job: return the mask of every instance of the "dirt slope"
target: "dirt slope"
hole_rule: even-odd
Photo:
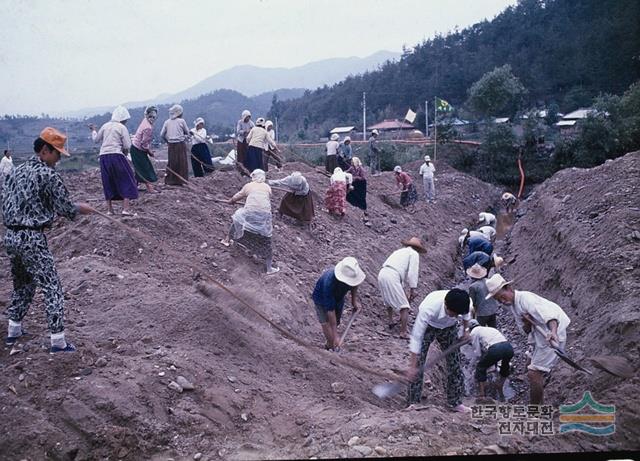
[[[164,187],[160,195],[142,195],[135,205],[138,216],[121,220],[153,237],[141,239],[94,215],[75,222],[58,222],[48,235],[66,293],[67,335],[80,348],[77,354],[51,358],[45,348],[48,342],[40,297],[24,323],[33,336],[15,356],[3,349],[0,364],[0,395],[2,412],[0,458],[55,459],[191,459],[195,453],[203,453],[203,459],[285,458],[426,455],[476,453],[483,446],[499,443],[508,451],[549,451],[550,447],[526,438],[497,436],[495,427],[481,427],[466,416],[449,413],[444,408],[441,366],[430,374],[434,385],[423,411],[399,411],[403,400],[378,401],[369,390],[380,379],[336,363],[331,354],[320,350],[323,339],[308,297],[320,272],[348,254],[358,257],[368,276],[360,291],[366,311],[356,320],[342,356],[382,372],[406,366],[408,343],[388,334],[374,278],[382,262],[404,237],[416,234],[427,240],[429,251],[421,261],[419,300],[432,290],[454,286],[460,280],[457,241],[460,228],[471,225],[478,212],[497,202],[500,190],[440,164],[437,176],[437,205],[422,204],[413,216],[380,200],[377,195],[394,189],[395,183],[390,173],[369,180],[370,228],[362,224],[360,211],[351,208],[341,221],[319,210],[328,179],[302,164],[286,164],[286,171],[300,170],[307,176],[316,195],[317,227],[313,235],[289,220],[275,220],[274,239],[275,259],[283,270],[270,278],[239,248],[226,249],[218,243],[228,227],[234,207],[210,201],[211,196],[231,196],[244,183],[234,171],[190,182],[197,190]],[[319,347],[311,351],[285,339],[232,298],[217,291],[211,299],[201,296],[193,285],[204,265],[205,272],[228,286],[284,328]],[[101,186],[97,171],[65,177],[77,199],[99,199]],[[519,266],[529,250],[517,246],[527,221],[536,217],[531,199],[528,212],[511,235],[511,248]],[[8,261],[1,250],[0,298],[5,306],[11,291]],[[179,394],[166,386],[181,374],[195,385],[195,390]],[[582,445],[570,439],[560,449],[579,449]],[[344,383],[344,392],[334,393],[331,383]],[[548,288],[543,279],[532,279],[533,285]],[[346,444],[354,435],[360,438],[353,448]],[[275,192],[274,209],[283,193]],[[269,172],[270,177],[282,177],[285,173]],[[634,444],[625,438],[620,448]],[[416,172],[417,162],[405,167]]]
[[[636,239],[631,233],[640,229],[640,152],[635,152],[592,169],[569,169],[561,171],[535,189],[519,211],[520,217],[507,239],[506,249],[513,260],[506,271],[509,276],[518,279],[520,289],[533,291],[560,304],[571,318],[568,339],[568,351],[581,363],[593,369],[587,357],[603,355],[616,355],[628,358],[637,370],[640,365],[639,342],[640,312],[637,299],[640,294],[640,233]],[[639,407],[637,396],[640,380],[638,376],[627,380],[596,371],[593,376],[574,372],[566,365],[555,370],[547,387],[549,403],[567,404],[579,401],[584,391],[590,390],[598,402],[616,405],[617,431],[612,437],[601,438],[606,449],[638,449],[640,437]],[[572,435],[562,436],[566,443],[591,450],[597,438]]]

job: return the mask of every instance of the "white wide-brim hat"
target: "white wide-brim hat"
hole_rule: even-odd
[[[339,135],[337,133],[333,133],[330,138],[333,142],[334,141],[339,139]]]
[[[474,278],[475,279],[480,279],[484,278],[487,274],[487,269],[476,262],[474,265],[470,267],[466,270],[466,274],[470,277]]]
[[[336,264],[334,272],[337,280],[353,287],[360,285],[366,279],[366,274],[362,271],[356,258],[352,257],[346,257]]]
[[[489,299],[496,295],[502,288],[514,282],[512,281],[506,281],[500,274],[496,274],[489,278],[486,282],[488,293],[485,299]]]

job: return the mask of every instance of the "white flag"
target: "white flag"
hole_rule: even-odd
[[[409,109],[405,117],[405,121],[406,119],[409,123],[413,123],[416,117],[416,113]]]

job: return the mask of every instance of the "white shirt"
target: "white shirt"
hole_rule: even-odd
[[[490,240],[483,232],[473,230],[469,232],[469,238],[477,237],[481,237]],[[466,233],[465,235],[461,235],[458,239],[459,244],[462,245],[466,236]]]
[[[423,338],[428,325],[440,329],[444,329],[456,325],[458,317],[460,317],[464,320],[470,320],[473,307],[470,300],[470,312],[463,316],[450,317],[446,313],[444,305],[444,299],[449,290],[438,290],[430,293],[420,304],[418,313],[412,329],[409,348],[412,353],[419,354],[421,350]]]
[[[551,320],[558,320],[558,325],[557,334],[560,342],[566,342],[566,330],[571,321],[566,313],[556,304],[531,292],[515,290],[514,304],[511,307],[517,325],[521,332],[525,334],[523,327],[522,315],[527,313],[541,324],[546,325]],[[547,344],[546,339],[536,331],[534,335],[537,344]]]
[[[492,240],[494,239],[496,232],[495,228],[489,225],[485,226],[483,226],[478,229],[478,232],[482,233],[487,239]]]
[[[476,326],[470,333],[474,353],[478,356],[495,344],[507,341],[502,333],[495,328],[480,326]]]
[[[0,161],[0,175],[4,177],[5,176],[9,174],[12,170],[13,168],[13,164],[12,159],[5,156],[4,155]]]
[[[479,213],[479,223],[483,223],[487,225],[495,227],[496,223],[496,216],[493,214],[486,212],[481,212],[483,213]]]
[[[275,132],[272,128],[272,130],[266,132],[268,136],[275,145]],[[263,148],[263,150],[269,150],[269,146],[270,147],[268,142],[265,142],[265,144]]]
[[[109,121],[101,126],[97,133],[94,129],[92,132],[92,138],[94,142],[102,142],[100,149],[99,155],[113,154],[115,153],[124,155],[124,150],[129,150],[132,144],[130,135],[126,126],[119,122]]]
[[[195,144],[203,143],[207,144],[207,132],[205,128],[204,127],[198,130],[194,128],[190,130],[190,131],[192,135],[192,143]]]
[[[386,260],[383,265],[383,267],[389,267],[394,269],[400,275],[402,283],[407,283],[410,288],[416,288],[418,283],[419,269],[419,255],[417,251],[411,247],[408,246],[394,251]]]
[[[338,150],[339,146],[339,142],[337,141],[328,141],[326,145],[327,151],[326,155],[328,156],[333,155],[337,155]]]
[[[246,138],[248,145],[253,147],[257,147],[264,150],[267,145],[274,149],[277,147],[275,143],[264,128],[258,126],[254,126],[249,132]]]
[[[420,168],[419,173],[423,178],[424,179],[429,179],[433,178],[435,170],[435,167],[432,162],[426,163],[426,162],[422,164]]]

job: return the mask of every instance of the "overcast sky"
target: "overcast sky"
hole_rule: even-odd
[[[160,94],[178,92],[218,72],[237,65],[248,64],[264,67],[292,67],[331,57],[366,56],[380,50],[401,51],[403,45],[411,47],[439,32],[445,33],[457,26],[463,28],[486,18],[492,18],[516,0],[233,0],[0,0],[0,114],[30,114],[51,113],[96,106],[114,106],[125,101],[150,99]]]

